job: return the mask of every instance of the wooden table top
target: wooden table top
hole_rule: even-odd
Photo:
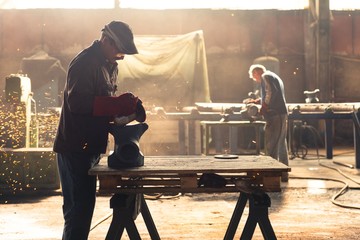
[[[190,156],[149,156],[145,157],[144,166],[138,167],[119,169],[112,169],[107,166],[107,157],[102,158],[100,164],[89,170],[89,174],[98,176],[100,184],[99,192],[108,193],[147,193],[170,192],[231,192],[246,191],[250,189],[261,189],[267,191],[280,191],[280,180],[282,173],[290,171],[289,167],[268,156],[240,156],[234,159],[220,159],[213,156],[200,156],[202,155]],[[208,186],[201,186],[202,178],[206,174],[214,174],[219,176],[226,182],[224,186],[220,187]]]
[[[120,175],[125,176],[132,175],[146,175],[170,173],[184,174],[193,173],[239,173],[251,171],[264,172],[289,172],[291,168],[268,156],[242,155],[235,159],[219,159],[212,156],[203,156],[199,155],[191,156],[186,155],[182,156],[145,156],[144,166],[131,168],[117,169],[113,169],[108,167],[106,162],[108,158],[104,157],[101,161],[100,164],[89,170],[89,175]]]

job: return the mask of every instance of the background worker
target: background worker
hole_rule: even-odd
[[[53,148],[57,155],[58,165],[63,197],[63,215],[64,219],[63,240],[84,240],[88,239],[95,204],[96,190],[96,176],[88,176],[88,170],[99,162],[100,154],[105,153],[107,146],[110,122],[115,116],[129,115],[135,112],[140,99],[130,93],[122,95],[121,99],[113,97],[116,92],[116,82],[118,74],[117,60],[122,60],[126,54],[134,54],[139,53],[133,41],[133,32],[127,24],[119,21],[113,21],[105,26],[99,40],[95,40],[92,45],[80,52],[71,62],[68,70],[60,119],[58,129]],[[102,116],[94,115],[94,102],[98,102],[96,108],[101,108]],[[103,100],[112,104],[100,105]]]
[[[283,164],[288,165],[288,152],[286,136],[287,132],[288,111],[287,109],[283,82],[279,76],[272,72],[267,70],[263,65],[258,64],[250,65],[249,72],[249,77],[261,85],[261,98],[255,100],[255,103],[261,104],[260,113],[263,115],[266,122],[265,129],[265,136],[266,142],[265,146],[266,150],[266,154],[278,160]],[[282,181],[288,181],[288,173],[284,173],[282,177]]]

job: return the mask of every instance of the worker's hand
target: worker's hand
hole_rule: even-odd
[[[114,123],[117,125],[125,125],[135,120],[139,122],[145,122],[146,118],[146,112],[142,104],[142,102],[139,98],[136,105],[136,108],[135,113],[132,114],[127,116],[116,116],[114,119]]]
[[[255,99],[249,98],[247,102],[247,103],[260,104],[260,100],[261,102],[260,98]]]
[[[125,125],[133,121],[134,119],[135,121],[135,114],[134,114],[127,116],[115,117],[113,121],[115,123],[113,124],[120,125]]]

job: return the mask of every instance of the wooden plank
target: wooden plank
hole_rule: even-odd
[[[101,194],[118,193],[145,193],[143,194],[150,193],[211,193],[234,192],[242,192],[251,193],[255,190],[263,190],[267,192],[277,192],[281,191],[281,188],[275,187],[261,187],[249,185],[244,185],[244,182],[239,181],[239,186],[232,185],[220,188],[204,188],[206,187],[189,188],[177,186],[150,186],[134,188],[100,188],[99,191]]]
[[[116,191],[125,193],[126,192],[136,193],[143,192],[160,193],[167,192],[202,192],[213,191],[213,188],[205,187],[198,187],[199,177],[195,174],[193,175],[187,175],[171,178],[160,178],[152,177],[154,178],[131,179],[122,179],[118,176],[111,176],[107,175],[99,177],[100,183],[100,192],[112,192]],[[216,192],[241,191],[253,189],[261,189],[268,192],[273,192],[280,191],[280,176],[260,176],[256,178],[247,178],[236,176],[223,176],[227,182],[226,186],[216,190]]]
[[[262,181],[263,183],[263,190],[269,192],[277,192],[281,190],[281,177],[279,176],[264,176]]]
[[[173,186],[175,185],[180,186],[180,179],[176,177],[172,178],[146,178],[137,180],[133,180],[127,179],[129,180],[122,180],[120,184],[123,186],[134,186],[132,185],[141,186]]]
[[[253,180],[247,181],[252,185],[250,186],[255,187],[265,190],[263,191],[273,192],[280,191],[281,187],[281,172],[257,172],[253,171],[255,172],[248,172],[248,176]]]
[[[99,188],[102,190],[109,190],[116,189],[119,184],[121,181],[121,176],[119,179],[119,176],[106,176],[100,175],[98,176],[99,182]]]
[[[180,175],[181,188],[197,188],[198,184],[197,174],[188,174],[184,175]]]
[[[99,189],[100,194],[121,193],[143,193],[145,194],[150,193],[154,194],[155,193],[212,193],[233,192],[240,192],[240,189],[234,186],[232,186],[224,188],[182,188],[178,186],[176,187],[160,187],[152,186],[154,187],[134,188],[126,188],[104,189]]]
[[[100,176],[100,182],[106,181],[109,182],[105,186],[113,186],[121,187],[119,186],[126,187],[131,187],[135,186],[139,187],[156,186],[175,186],[187,188],[191,187],[196,188],[199,180],[197,173],[193,175],[174,175],[170,177],[168,175],[166,178],[154,176],[150,177],[144,177],[139,179],[125,178],[121,178],[121,176],[114,176],[108,175]],[[225,179],[228,185],[235,185],[235,181],[247,181],[252,180],[241,175],[220,175]]]

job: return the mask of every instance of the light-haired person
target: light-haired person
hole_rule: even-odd
[[[288,165],[288,152],[286,136],[287,136],[288,112],[287,108],[283,80],[276,74],[266,69],[263,65],[258,64],[254,64],[250,66],[248,73],[250,78],[259,83],[261,87],[260,98],[257,103],[261,104],[260,113],[263,115],[266,122],[265,129],[265,136],[266,142],[265,144],[266,154],[286,165]],[[283,173],[282,179],[283,183],[288,181],[288,173]]]

